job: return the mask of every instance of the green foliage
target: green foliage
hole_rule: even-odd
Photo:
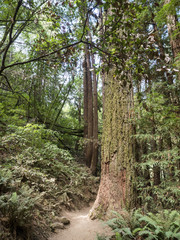
[[[78,164],[68,151],[57,147],[54,137],[55,131],[45,129],[43,125],[31,124],[27,124],[25,127],[9,126],[7,135],[1,137],[0,154],[1,154],[0,163],[0,225],[2,220],[3,227],[10,226],[10,236],[14,236],[15,231],[19,237],[19,228],[23,229],[26,239],[31,229],[35,224],[41,228],[45,226],[47,230],[50,225],[53,221],[54,216],[59,214],[62,206],[70,208],[79,207],[84,202],[89,202],[96,191],[97,180],[88,173],[87,169],[83,166]],[[86,191],[87,195],[83,195]]]
[[[59,110],[61,112],[70,95],[79,92],[69,87],[73,84],[72,75],[77,75],[77,78],[81,77],[80,71],[75,69],[79,55],[78,51],[80,46],[69,47],[65,47],[79,40],[82,35],[82,24],[78,24],[79,17],[78,4],[67,1],[59,2],[39,0],[41,1],[7,1],[0,2],[1,23],[0,30],[1,34],[0,45],[0,50],[2,57],[0,60],[0,80],[1,84],[0,89],[0,129],[6,130],[7,125],[11,125],[24,126],[28,121],[44,123],[51,128],[55,119],[58,126],[52,128],[56,130],[58,129],[61,141],[58,141],[62,148],[67,145],[73,148],[76,142],[77,138],[65,135],[61,131],[62,115],[56,119]],[[75,129],[78,125],[75,116],[65,120],[64,127],[68,126]],[[33,59],[40,58],[47,53],[47,57],[40,61],[30,61]],[[18,65],[15,67],[6,67],[12,64]],[[22,64],[27,60],[31,60],[26,64]],[[77,109],[75,113],[77,116]]]
[[[159,93],[159,86],[155,85],[151,92],[147,94],[145,99],[141,99],[136,106],[136,116],[138,116],[136,120],[137,132],[135,136],[137,142],[140,149],[138,162],[136,168],[139,175],[137,178],[138,197],[142,205],[146,205],[151,210],[157,206],[161,208],[177,209],[179,205],[180,194],[178,177],[180,173],[178,164],[179,160],[179,137],[177,133],[180,129],[180,123],[178,115],[179,108],[173,104],[168,102],[168,100],[164,95]],[[157,185],[154,184],[154,170],[157,166],[159,169],[160,183]]]
[[[114,212],[115,218],[111,219],[106,223],[114,230],[115,234],[112,239],[116,239],[117,240],[122,239],[126,240],[135,239],[153,239],[162,240],[175,239],[173,240],[179,239],[180,235],[180,213],[177,211],[166,210],[158,212],[157,214],[150,213],[144,214],[142,210],[138,209],[129,213],[124,210],[121,214]],[[105,238],[99,238],[97,239],[107,239]]]
[[[179,11],[179,1],[177,0],[171,0],[170,2],[165,4],[161,7],[160,6],[159,10],[156,15],[155,20],[159,26],[161,26],[165,24],[166,22],[167,24],[167,16],[170,15],[175,15],[177,12],[179,15],[178,9]]]
[[[97,238],[95,239],[100,240],[110,240],[110,237],[109,237],[102,235],[97,234]]]
[[[18,94],[6,93],[0,89],[0,97],[1,101],[0,106],[0,127],[4,128],[5,129],[8,124],[13,124],[19,126],[23,125],[25,122],[25,110],[23,105],[21,104],[17,106],[17,103],[19,98]],[[7,100],[8,98],[8,102]]]
[[[0,209],[1,213],[3,216],[8,218],[10,224],[14,227],[20,226],[21,227],[25,226],[32,221],[33,213],[37,200],[41,197],[34,194],[32,189],[31,189],[27,186],[23,186],[19,189],[18,190],[18,194],[17,192],[7,193],[4,195],[0,197]]]
[[[33,147],[38,149],[43,147],[45,143],[53,138],[53,131],[49,130],[46,130],[43,125],[32,124],[28,124],[24,127],[18,127],[14,125],[10,125],[8,129],[8,130],[10,133],[11,134],[2,137],[2,147],[6,149],[6,150],[10,152],[12,151],[16,151],[18,152],[22,150],[22,147]]]

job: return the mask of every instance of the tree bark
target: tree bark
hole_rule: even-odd
[[[168,32],[170,40],[170,43],[172,50],[174,58],[176,58],[180,52],[180,33],[177,33],[176,36],[174,35],[176,30],[178,30],[177,23],[178,25],[178,19],[175,13],[174,15],[172,14],[168,14],[167,19],[167,24]],[[166,0],[165,3],[166,4],[172,3],[171,2],[171,0]]]
[[[135,205],[134,182],[134,170],[133,166],[135,162],[132,136],[133,128],[129,120],[131,116],[130,106],[131,100],[131,96],[128,84],[124,87],[122,87],[121,82],[118,78],[114,76],[114,69],[111,69],[105,78],[105,98],[103,130],[102,141],[102,148],[101,179],[100,185],[97,197],[90,214],[91,218],[105,218],[111,216],[111,211],[114,210],[120,212],[123,208],[129,209]]]
[[[153,175],[154,175],[153,177],[154,185],[159,185],[161,183],[161,179],[160,174],[161,170],[159,164],[157,163],[158,164],[154,164],[153,169]],[[152,152],[156,152],[157,150],[157,145],[156,140],[153,139],[151,145],[152,143]],[[154,121],[153,122],[154,125],[153,126],[152,133],[154,137],[156,133]]]
[[[92,79],[90,70],[91,68],[90,55],[89,50],[86,46],[86,50],[87,62],[87,69],[88,87],[88,137],[87,148],[86,163],[89,168],[91,165],[92,154],[93,148],[93,102],[92,85]]]
[[[84,99],[83,97],[84,109],[84,137],[86,140],[88,133],[88,86],[87,71],[87,62],[86,57],[87,57],[85,53],[84,55],[83,70],[83,93]],[[86,46],[85,47],[86,49]]]
[[[180,30],[178,26],[178,18],[176,14],[169,14],[167,17],[167,27],[170,40],[170,44],[172,49],[173,56],[175,63],[180,61]],[[178,63],[176,67],[177,67],[179,71],[177,75],[178,79],[179,82],[180,80],[180,68]],[[166,4],[170,4],[171,2],[171,0],[166,0],[165,3]],[[177,104],[179,104],[180,100],[178,96],[177,98],[178,100]]]
[[[97,78],[94,69],[93,74],[93,150],[91,164],[91,171],[93,175],[96,175],[98,159],[98,107],[97,90]],[[92,56],[92,63],[94,66],[95,62],[94,57],[92,52],[91,58]]]
[[[92,81],[90,69],[91,68],[90,57],[89,51],[87,46],[85,44],[85,52],[84,71],[84,130],[85,146],[84,150],[85,154],[85,161],[87,166],[90,167],[91,165],[92,154],[93,148],[93,104],[92,85]]]
[[[93,86],[93,143],[92,152],[91,167],[91,171],[93,175],[96,175],[97,170],[98,156],[98,103],[97,86],[97,78],[95,70],[95,60],[94,55],[91,48],[91,50],[90,55],[92,63],[92,67],[93,71],[92,70]],[[90,41],[92,41],[91,33],[89,32]]]

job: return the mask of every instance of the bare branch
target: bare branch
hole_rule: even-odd
[[[16,21],[16,17],[21,6],[23,1],[21,0],[19,0],[12,20],[12,23],[9,34],[9,42],[6,47],[3,57],[2,62],[2,69],[5,65],[5,62],[7,54],[8,51],[13,41],[12,35],[13,29],[15,25]]]
[[[1,69],[5,69],[5,62],[7,54],[8,51],[13,42],[16,40],[23,30],[31,20],[32,21],[31,19],[39,8],[48,1],[46,0],[39,5],[30,15],[28,19],[24,20],[23,21],[22,25],[19,27],[13,37],[12,34],[15,24],[17,21],[17,19],[16,18],[19,10],[22,5],[23,0],[19,0],[18,4],[16,8],[14,16],[12,20],[9,20],[13,23],[12,24],[10,28],[7,32],[5,36],[5,38],[2,44],[0,45],[2,46],[7,37],[7,36],[9,32],[9,43],[2,49],[0,53],[3,53],[5,50],[2,61],[2,65]],[[2,72],[1,70],[0,73]]]
[[[102,52],[106,54],[111,55],[110,53],[101,49],[92,42],[90,42],[82,40],[85,34],[86,28],[87,23],[89,15],[98,5],[98,4],[88,10],[86,15],[86,19],[84,23],[82,34],[80,40],[76,42],[62,47],[51,52],[37,57],[20,62],[15,62],[9,65],[5,66],[5,61],[8,50],[11,45],[17,38],[26,26],[30,19],[31,19],[32,15],[24,22],[14,35],[12,38],[12,32],[16,21],[16,17],[19,9],[22,3],[22,0],[19,0],[15,13],[13,19],[13,23],[12,23],[9,35],[9,42],[7,46],[3,57],[1,69],[0,67],[0,72],[1,76],[4,70],[15,66],[22,65],[40,60],[46,57],[48,57],[54,54],[70,47],[72,47],[81,43],[87,44],[92,46],[92,47],[97,49]],[[34,14],[34,13],[35,12],[31,13]]]
[[[89,18],[89,14],[100,4],[96,4],[96,5],[88,10],[86,14],[86,18],[84,23],[82,37],[81,35],[81,40],[82,40],[85,34],[86,26]]]
[[[65,49],[69,49],[67,48],[77,45],[83,41],[77,41],[77,42],[67,45],[61,48],[51,52],[35,58],[27,60],[22,62],[18,62],[2,67],[0,71],[0,74],[6,69],[19,65],[23,65],[29,63],[37,61],[44,58],[45,57],[51,56],[52,55]]]
[[[10,88],[11,92],[15,93],[14,92],[14,91],[7,77],[7,76],[2,73],[0,73],[0,77],[1,75],[4,79],[5,77],[5,79],[7,83],[9,88]]]
[[[104,50],[97,46],[92,42],[82,40],[81,42],[85,44],[89,45],[94,48],[107,55],[112,56],[113,56],[111,53]]]
[[[6,23],[6,29],[3,36],[1,41],[0,44],[0,49],[2,47],[7,38],[8,34],[10,30],[10,26],[9,28],[7,25]],[[4,51],[5,47],[4,49],[0,51],[0,54]]]

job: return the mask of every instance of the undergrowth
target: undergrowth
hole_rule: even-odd
[[[116,240],[129,240],[133,239],[138,240],[145,240],[143,239],[152,240],[166,240],[170,239],[172,240],[176,240],[180,239],[180,214],[177,210],[170,211],[172,210],[162,210],[155,214],[150,212],[149,213],[145,213],[141,209],[135,210],[128,213],[124,210],[121,214],[114,212],[115,217],[106,223],[111,227],[115,234],[111,237],[107,237],[99,236],[96,238],[99,240],[109,240],[107,239]]]
[[[24,127],[9,126],[8,133],[0,139],[0,240],[23,239],[46,239],[51,224],[54,218],[59,215],[63,207],[71,209],[78,207],[94,199],[97,188],[97,179],[91,176],[87,169],[84,166],[77,163],[68,151],[58,148],[56,142],[53,131],[45,129],[43,125],[32,124],[28,124]],[[36,229],[38,228],[43,232],[40,236],[36,237]]]

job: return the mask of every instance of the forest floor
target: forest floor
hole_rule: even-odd
[[[89,212],[92,206],[92,203],[91,206],[82,209],[77,211],[68,211],[64,212],[63,216],[67,217],[70,221],[70,225],[67,226],[67,228],[60,230],[50,238],[48,239],[51,240],[93,240],[97,239],[97,234],[100,235],[109,236],[113,235],[110,229],[103,221],[97,220],[91,220],[88,215]]]

